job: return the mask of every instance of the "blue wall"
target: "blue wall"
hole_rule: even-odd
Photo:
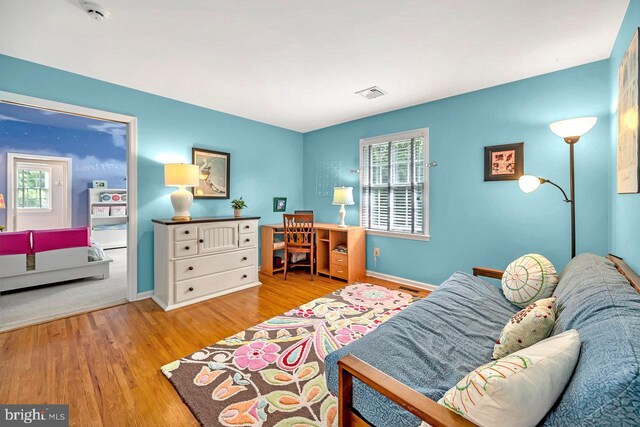
[[[7,195],[6,181],[7,177],[7,153],[15,153],[65,157],[72,158],[72,227],[86,227],[88,223],[88,188],[91,188],[93,180],[107,180],[109,188],[126,188],[126,126],[122,124],[102,121],[82,117],[19,106],[0,102],[0,193]],[[0,224],[6,225],[6,210],[0,210]]]
[[[382,249],[377,268],[379,272],[439,285],[455,270],[469,271],[475,265],[503,268],[516,257],[531,252],[544,253],[560,270],[570,258],[569,206],[562,201],[561,193],[548,185],[531,194],[521,193],[516,181],[483,182],[483,146],[525,141],[525,172],[553,180],[569,191],[569,150],[564,141],[551,133],[547,124],[560,119],[589,115],[598,116],[598,124],[576,145],[576,158],[578,251],[606,254],[608,246],[608,164],[610,128],[609,124],[610,108],[609,62],[606,60],[558,72],[362,119],[304,134],[304,207],[314,209],[320,221],[336,222],[338,214],[329,197],[317,197],[315,191],[317,162],[342,160],[341,184],[353,186],[358,200],[358,175],[348,173],[359,166],[358,139],[425,127],[430,130],[430,158],[441,164],[430,171],[430,242],[372,236],[367,237],[368,253],[367,268],[373,270],[373,246]],[[347,223],[358,224],[358,205],[347,207]]]
[[[273,223],[281,220],[281,214],[272,213],[272,196],[288,196],[288,206],[294,208],[302,205],[302,134],[295,132],[165,98],[9,57],[0,54],[0,90],[37,97],[138,117],[138,292],[153,290],[153,230],[151,219],[157,217],[170,217],[172,213],[169,195],[173,189],[164,186],[163,164],[167,162],[191,162],[191,150],[193,146],[231,152],[231,198],[243,196],[249,206],[245,214],[262,216],[261,222]],[[195,216],[219,216],[233,214],[228,200],[197,200],[191,212]]]
[[[617,194],[617,96],[618,90],[617,73],[619,65],[634,34],[640,25],[640,0],[631,0],[630,4],[614,46],[610,60],[611,114],[610,178],[611,210],[611,231],[610,252],[623,257],[635,271],[640,271],[640,194]]]

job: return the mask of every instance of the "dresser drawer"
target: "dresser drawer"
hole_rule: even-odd
[[[183,241],[174,243],[174,257],[178,258],[179,257],[183,257],[188,256],[197,255],[197,240],[190,240],[188,241]]]
[[[239,241],[239,246],[242,247],[253,247],[257,245],[257,236],[256,232],[251,234],[240,234]]]
[[[231,252],[188,259],[174,261],[175,281],[191,279],[242,267],[255,265],[256,261],[256,249],[248,249]]]
[[[257,221],[241,221],[239,224],[239,232],[242,233],[256,233],[257,231]]]
[[[348,269],[346,265],[342,265],[332,264],[330,266],[330,275],[333,276],[344,279],[348,279]]]
[[[347,254],[343,254],[337,253],[332,252],[330,258],[330,263],[342,266],[347,266],[348,264],[348,256]]]
[[[213,294],[244,285],[248,285],[257,282],[256,268],[253,266],[210,275],[194,279],[177,282],[175,288],[175,301],[178,303],[191,299],[205,296]]]
[[[197,239],[197,226],[193,225],[186,225],[182,226],[174,228],[174,241],[183,241],[188,240]]]

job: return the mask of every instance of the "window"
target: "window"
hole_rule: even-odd
[[[16,204],[18,209],[50,209],[50,172],[42,168],[21,168],[17,170],[17,202]]]
[[[425,240],[429,238],[428,229],[428,128],[402,133],[361,140],[360,169],[361,224],[371,234],[390,235],[400,237]]]

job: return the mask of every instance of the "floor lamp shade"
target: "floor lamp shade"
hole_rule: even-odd
[[[174,213],[173,220],[191,220],[190,211],[193,200],[193,194],[184,187],[196,187],[199,183],[199,166],[190,164],[164,164],[165,186],[175,186],[179,188],[171,194],[171,202],[174,209]]]

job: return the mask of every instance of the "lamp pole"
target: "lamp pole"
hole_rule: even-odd
[[[576,141],[567,139],[566,140],[569,145],[570,151],[570,193],[571,215],[571,259],[575,258],[576,254],[576,237],[575,214],[575,190],[574,167],[574,146]]]

